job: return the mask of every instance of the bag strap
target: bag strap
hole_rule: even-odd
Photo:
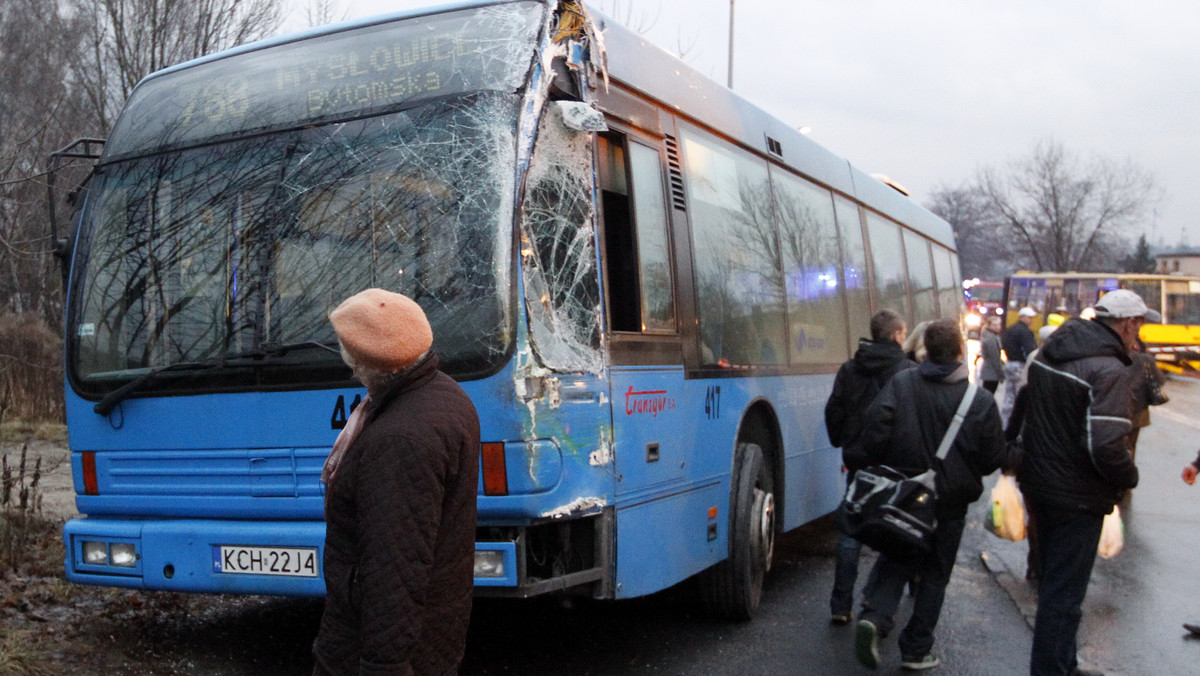
[[[939,460],[944,460],[973,402],[978,387],[975,382],[970,382],[955,413],[952,421],[941,441],[936,455]]]

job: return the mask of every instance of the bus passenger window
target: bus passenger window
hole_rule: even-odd
[[[599,137],[599,183],[604,216],[605,268],[610,330],[620,332],[675,332],[675,322],[671,260],[667,234],[667,216],[660,156],[656,150],[638,143],[625,144],[622,137],[612,134]]]
[[[658,151],[633,142],[629,147],[630,167],[634,197],[634,207],[641,293],[641,330],[646,331],[675,331],[671,259],[667,234],[667,216],[661,160]]]

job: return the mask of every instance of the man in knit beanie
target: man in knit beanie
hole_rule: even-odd
[[[438,369],[431,328],[422,309],[407,296],[380,289],[370,289],[348,298],[329,315],[342,347],[343,358],[369,391],[336,441],[325,468],[327,530],[323,561],[327,603],[314,646],[315,676],[370,673],[443,675],[456,673],[464,651],[471,607],[480,431],[475,407],[458,384]]]

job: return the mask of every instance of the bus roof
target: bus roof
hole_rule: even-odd
[[[680,114],[719,131],[747,147],[768,153],[777,161],[837,191],[853,197],[868,207],[919,231],[948,248],[956,249],[952,226],[897,190],[856,167],[813,141],[788,124],[701,73],[679,58],[611,19],[593,7],[587,9],[602,33],[608,58],[608,71],[611,77],[652,98],[663,102]],[[313,28],[236,47],[170,67],[147,76],[143,81],[213,61],[310,38],[407,18],[461,9],[516,2],[522,0],[466,0],[411,10],[393,12],[337,24]],[[771,152],[769,140],[778,143],[779,152]]]
[[[769,154],[776,160],[835,190],[854,197],[869,207],[920,231],[948,248],[955,249],[953,230],[949,224],[894,188],[851,165],[848,161],[827,150],[790,125],[701,73],[674,55],[597,11],[590,8],[604,37],[610,76],[649,97],[664,102],[680,114],[717,130],[744,145]],[[778,141],[782,153],[772,153],[767,139]]]

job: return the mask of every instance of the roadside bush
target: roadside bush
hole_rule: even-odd
[[[13,418],[32,423],[60,422],[64,420],[64,404],[61,347],[61,337],[49,328],[42,318],[27,313],[19,315],[9,314],[0,315],[0,423]]]

